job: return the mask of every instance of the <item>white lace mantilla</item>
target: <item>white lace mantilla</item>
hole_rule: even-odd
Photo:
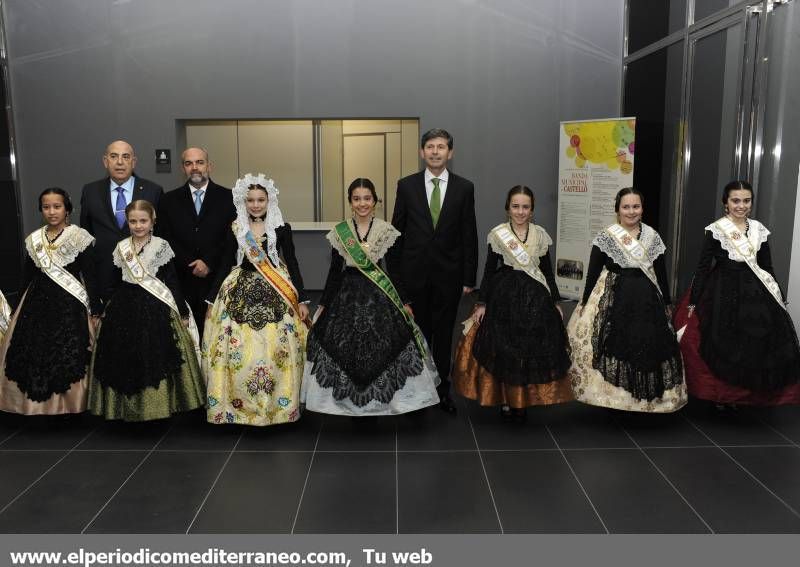
[[[401,233],[389,223],[381,219],[375,218],[371,229],[367,237],[367,244],[369,245],[366,252],[371,261],[377,264],[392,246]],[[345,262],[348,267],[357,267],[338,238],[335,228],[326,234],[326,238],[334,249],[344,258]],[[351,230],[355,233],[352,225],[352,221],[349,221]]]
[[[278,203],[279,190],[272,179],[266,177],[262,172],[255,175],[248,173],[241,178],[237,180],[232,190],[232,196],[237,215],[236,221],[232,225],[233,230],[239,244],[237,251],[237,265],[240,265],[244,256],[244,241],[246,233],[250,230],[249,217],[246,205],[247,194],[251,186],[259,186],[264,188],[268,197],[266,216],[264,223],[264,230],[267,236],[266,254],[276,267],[280,262],[277,247],[276,229],[285,224]]]
[[[711,233],[713,238],[720,242],[721,248],[727,252],[730,260],[741,262],[745,261],[739,254],[730,240],[721,229],[717,226],[716,221],[704,228]],[[771,233],[763,224],[753,219],[749,219],[749,232],[747,237],[755,252],[759,252],[762,243],[767,241],[768,237]]]
[[[49,250],[49,254],[54,264],[64,267],[75,261],[78,255],[95,242],[95,239],[86,230],[74,225],[69,225],[65,227],[64,231],[56,241],[57,246],[54,250]],[[26,238],[25,242],[26,250],[38,268],[42,268],[38,261],[36,252],[32,248],[32,234]],[[39,228],[36,232],[43,230],[43,228]],[[46,242],[46,238],[43,237],[42,241]]]
[[[540,258],[546,254],[549,248],[553,243],[551,238],[544,228],[534,224],[529,224],[528,238],[526,243],[519,242],[531,258],[531,263],[538,268],[540,262]],[[512,253],[504,243],[498,239],[494,231],[500,227],[509,228],[507,222],[493,228],[488,234],[487,241],[491,247],[492,251],[502,256],[504,264],[518,270],[522,270],[515,259]]]
[[[139,255],[139,260],[148,273],[155,276],[159,268],[166,264],[174,257],[174,253],[167,241],[159,237],[153,236],[150,242],[145,246],[143,251]],[[122,269],[122,278],[126,283],[139,284],[130,274],[129,270],[125,269],[126,263],[119,253],[118,248],[114,248],[113,259],[114,265]]]
[[[613,262],[622,268],[640,268],[639,264],[629,257],[621,247],[613,236],[604,229],[593,239],[592,244],[596,246],[603,252],[612,259]],[[648,255],[648,259],[652,262],[667,250],[659,234],[650,226],[642,223],[641,228],[641,234],[639,238],[640,243]]]

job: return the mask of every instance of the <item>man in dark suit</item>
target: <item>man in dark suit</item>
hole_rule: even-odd
[[[472,291],[475,285],[478,254],[478,246],[473,183],[447,170],[447,164],[453,154],[453,138],[446,130],[434,129],[422,135],[420,155],[426,166],[425,170],[399,180],[392,223],[402,233],[388,258],[392,274],[399,279],[407,295],[417,323],[428,341],[442,382],[439,387],[440,407],[448,413],[455,413],[456,409],[449,395],[453,329],[460,298]]]
[[[175,262],[181,288],[192,310],[201,335],[207,306],[205,299],[221,266],[231,264],[223,262],[224,245],[236,215],[231,190],[216,184],[209,177],[211,166],[206,149],[191,147],[182,152],[181,164],[188,180],[184,185],[166,193],[159,203],[157,233],[168,241],[176,255]]]
[[[162,187],[150,181],[136,176],[133,170],[136,164],[135,152],[131,145],[119,139],[107,147],[102,159],[104,166],[108,172],[109,176],[83,186],[81,197],[80,225],[95,237],[94,253],[99,292],[103,301],[107,301],[112,291],[121,278],[121,271],[114,266],[112,254],[117,242],[130,235],[124,212],[126,206],[133,200],[146,200],[156,206],[163,193]]]

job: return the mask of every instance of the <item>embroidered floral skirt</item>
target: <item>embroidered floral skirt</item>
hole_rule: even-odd
[[[176,413],[193,410],[204,405],[205,390],[193,339],[177,314],[161,301],[139,286],[123,284],[112,297],[100,327],[90,369],[88,408],[91,413],[109,420],[146,421],[166,418]]]
[[[305,358],[306,327],[267,282],[257,272],[235,268],[222,285],[205,324],[203,336],[203,363],[208,382],[207,405],[207,420],[212,423],[233,423],[262,426],[296,421],[299,417],[300,389]]]
[[[411,329],[398,309],[382,291],[355,268],[345,269],[340,290],[316,322],[309,336],[308,351],[302,390],[303,400],[309,410],[322,413],[353,416],[402,414],[437,404],[439,399],[436,389],[439,378],[429,352],[424,359],[420,354]]]
[[[687,403],[687,394],[679,348],[663,303],[650,282],[637,270],[624,275],[604,269],[581,312],[579,308],[574,311],[567,328],[572,348],[573,363],[569,373],[576,399],[587,404],[629,411],[664,413],[676,411]]]

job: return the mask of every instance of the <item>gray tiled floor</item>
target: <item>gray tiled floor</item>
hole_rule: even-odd
[[[434,408],[396,418],[361,421],[309,414],[298,424],[258,429],[208,425],[201,411],[142,427],[108,423],[84,415],[68,420],[0,418],[0,459],[0,532],[318,533],[325,532],[409,533],[708,533],[800,532],[800,492],[796,481],[800,468],[800,408],[744,409],[733,415],[719,413],[698,401],[673,416],[633,415],[574,404],[529,410],[529,420],[521,425],[501,423],[497,412],[459,400],[457,417]]]
[[[617,412],[573,403],[529,410],[526,424],[503,424],[496,410],[458,399],[459,415],[450,416],[435,408],[397,417],[359,420],[308,413],[298,423],[262,428],[208,425],[201,410],[151,424],[107,423],[89,416],[66,418],[26,418],[0,413],[0,532],[243,533],[607,533],[723,533],[800,532],[800,407],[749,409],[723,414],[696,400],[674,415],[652,415]],[[465,300],[459,321],[470,308]]]

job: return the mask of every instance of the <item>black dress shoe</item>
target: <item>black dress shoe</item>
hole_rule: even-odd
[[[455,415],[457,413],[457,409],[452,399],[448,396],[441,398],[439,404],[439,408],[443,411],[447,413]]]
[[[512,416],[514,424],[522,424],[526,422],[527,418],[527,413],[526,408],[512,408],[511,413],[512,411]]]

